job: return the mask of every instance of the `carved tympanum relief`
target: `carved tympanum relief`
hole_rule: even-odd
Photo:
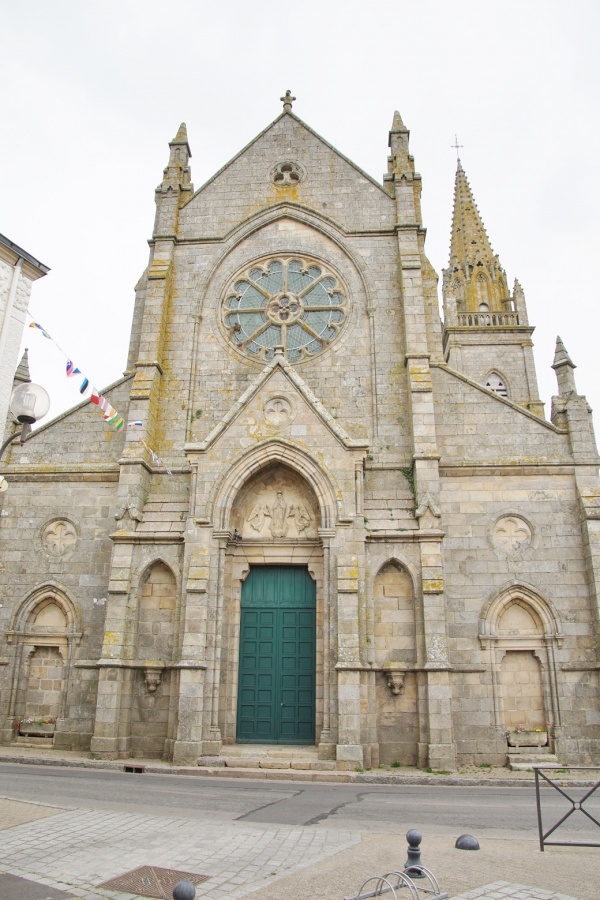
[[[43,529],[41,535],[41,544],[44,551],[51,557],[56,558],[60,558],[65,556],[71,552],[77,542],[77,535],[75,527],[69,520],[63,519],[57,519],[47,524]]]
[[[251,509],[244,524],[244,537],[283,538],[287,537],[296,538],[306,538],[315,536],[315,525],[313,517],[303,501],[301,496],[292,490],[287,489],[285,493],[281,490],[263,492]]]
[[[492,532],[492,539],[496,548],[507,555],[511,555],[518,552],[527,549],[531,543],[532,537],[531,529],[527,522],[519,517],[515,516],[504,516],[497,521]]]

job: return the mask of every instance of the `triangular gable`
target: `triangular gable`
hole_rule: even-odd
[[[327,217],[346,233],[393,230],[396,220],[395,203],[382,186],[291,114],[287,113],[281,116],[214,175],[179,209],[179,240],[209,240],[220,239],[259,210],[272,207],[284,201]],[[287,161],[298,166],[304,173],[296,185],[280,185],[275,181],[276,167]]]
[[[275,372],[282,371],[298,393],[317,416],[322,423],[335,437],[342,446],[348,450],[365,449],[370,445],[367,439],[352,439],[326,409],[282,354],[276,354],[233,405],[226,414],[202,442],[186,445],[185,449],[202,452],[206,452],[243,412],[271,378]]]
[[[389,201],[389,195],[378,181],[362,169],[292,112],[282,112],[282,113],[255,137],[249,142],[202,185],[198,188],[182,209],[191,202],[218,178],[251,148],[260,141],[286,116],[294,120],[322,144],[344,161],[362,177],[369,181],[382,192]]]

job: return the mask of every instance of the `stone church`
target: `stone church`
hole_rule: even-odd
[[[8,448],[0,467],[9,484],[0,498],[0,711],[3,742],[46,739],[57,748],[86,750],[95,758],[163,757],[177,764],[221,765],[239,745],[276,745],[282,753],[310,745],[318,759],[349,770],[395,764],[450,769],[469,764],[506,765],[511,733],[542,735],[546,753],[565,764],[597,763],[600,744],[599,662],[600,486],[591,411],[575,385],[574,365],[559,338],[553,366],[559,383],[548,420],[538,394],[525,296],[517,281],[512,290],[488,237],[460,161],[456,175],[449,265],[443,274],[443,320],[438,307],[436,274],[426,256],[420,181],[409,148],[409,133],[398,113],[393,116],[387,172],[379,184],[297,117],[288,91],[279,116],[196,192],[191,182],[190,151],[185,125],[175,134],[157,196],[149,263],[137,286],[127,370],[103,394],[130,426],[115,432],[88,400]]]

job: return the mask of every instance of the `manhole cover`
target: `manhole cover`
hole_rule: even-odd
[[[174,886],[180,881],[187,880],[196,885],[208,880],[211,876],[152,866],[143,866],[103,883],[98,887],[113,889],[119,891],[138,894],[143,896],[160,900],[171,900]]]

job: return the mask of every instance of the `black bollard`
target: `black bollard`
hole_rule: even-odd
[[[196,896],[196,892],[194,884],[188,880],[182,880],[176,884],[173,890],[173,896],[174,900],[193,900]]]
[[[421,878],[426,877],[420,869],[422,865],[421,861],[420,846],[422,839],[421,833],[414,829],[407,831],[406,837],[408,844],[407,859],[404,868],[404,873],[411,878]]]
[[[463,850],[479,850],[480,848],[478,841],[474,836],[467,834],[461,834],[457,839],[455,843],[455,848]]]

